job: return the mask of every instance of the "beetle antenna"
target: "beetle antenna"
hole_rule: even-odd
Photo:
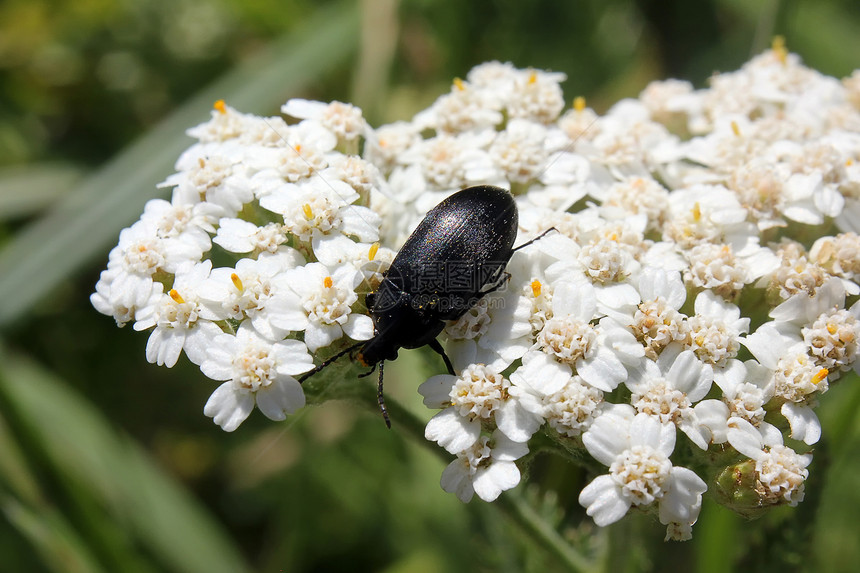
[[[309,372],[306,373],[297,379],[300,384],[310,377],[319,372],[331,364],[344,355],[354,350],[365,343],[364,341],[360,341],[339,352],[326,360]]]
[[[383,392],[383,367],[384,361],[380,361],[379,364],[378,386],[377,393],[378,404],[386,425],[388,429],[391,429],[391,421],[385,404]]]
[[[559,232],[555,227],[551,227],[537,236],[517,247],[512,249],[512,253],[524,248],[539,240],[549,233],[552,232]]]

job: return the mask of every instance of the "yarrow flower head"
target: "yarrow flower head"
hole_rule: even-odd
[[[410,327],[428,335],[423,342],[444,356],[449,373],[431,375],[419,388],[426,406],[439,411],[426,423],[425,436],[455,457],[443,473],[441,487],[463,499],[493,500],[522,481],[533,458],[549,444],[579,461],[591,457],[608,469],[580,492],[579,501],[600,527],[619,520],[633,507],[653,513],[667,529],[667,539],[688,540],[709,486],[723,503],[737,512],[801,501],[812,455],[785,445],[785,436],[811,446],[822,437],[815,409],[831,386],[860,372],[860,238],[860,102],[857,73],[841,83],[804,66],[779,43],[734,72],[716,74],[704,90],[678,79],[658,82],[600,114],[578,96],[567,111],[560,85],[565,75],[492,62],[475,67],[429,107],[410,119],[374,128],[351,103],[290,100],[280,110],[297,121],[243,114],[219,100],[208,121],[187,131],[196,141],[176,161],[176,172],[159,185],[172,196],[149,201],[139,221],[122,231],[90,299],[98,311],[148,334],[147,360],[170,368],[184,355],[208,377],[220,383],[203,409],[222,429],[233,432],[256,408],[271,420],[282,420],[305,405],[304,373],[317,373],[326,358],[353,353],[364,364],[364,341],[383,341],[375,298],[398,249],[431,208],[463,186],[490,185],[510,190],[518,209],[517,241],[505,264],[467,296],[468,305],[437,320],[435,301],[411,300],[407,291],[394,303],[410,307]],[[431,287],[437,298],[463,285],[451,282]],[[386,338],[387,361],[403,343]],[[701,463],[688,465],[690,452],[702,452]],[[784,417],[786,435],[769,423]],[[472,228],[450,238],[468,242]]]
[[[633,409],[625,405],[619,405],[602,414],[582,437],[589,454],[609,468],[609,473],[595,478],[580,494],[579,500],[598,525],[608,525],[622,518],[631,506],[656,508],[661,523],[668,526],[670,534],[680,528],[685,530],[694,524],[701,508],[701,497],[707,488],[705,482],[691,470],[681,467],[674,467],[670,459],[675,445],[675,426],[661,423],[647,414],[634,414]]]

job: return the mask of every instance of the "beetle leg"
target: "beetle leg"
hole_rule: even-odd
[[[508,272],[504,272],[498,281],[492,286],[488,289],[484,291],[479,291],[480,298],[486,295],[496,291],[506,284],[511,278],[511,274]]]
[[[448,371],[450,375],[455,375],[455,371],[449,358],[440,344],[437,339],[434,339],[428,343],[430,347],[442,357],[444,361]]]
[[[391,421],[385,404],[383,392],[383,367],[384,361],[379,361],[379,372],[377,394],[378,405],[383,416],[387,428],[391,429]]]
[[[517,247],[512,250],[512,253],[524,248],[539,240],[549,233],[554,231],[557,232],[559,231],[554,227],[551,227],[539,235]]]
[[[373,364],[370,370],[364,373],[357,375],[358,378],[361,378],[366,377],[373,373],[376,369],[377,364]]]

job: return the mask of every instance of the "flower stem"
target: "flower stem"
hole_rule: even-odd
[[[516,492],[510,491],[500,496],[495,505],[538,544],[550,552],[571,571],[583,573],[591,573],[597,571],[594,565],[572,546],[553,526],[548,523]],[[442,449],[433,445],[424,438],[425,422],[396,400],[387,399],[386,403],[392,422],[392,430],[404,432],[419,443],[428,447],[446,463],[450,461],[448,454]],[[363,392],[361,401],[368,408],[378,412],[378,406],[373,395],[368,392]]]
[[[548,523],[516,492],[511,491],[504,494],[497,500],[497,506],[501,508],[507,516],[519,525],[537,543],[556,556],[558,560],[565,564],[569,570],[584,573],[590,573],[598,570],[593,563],[578,551],[552,526]]]

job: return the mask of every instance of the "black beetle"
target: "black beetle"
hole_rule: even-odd
[[[535,238],[514,250],[513,245],[517,235],[518,215],[516,204],[510,192],[499,187],[482,185],[467,188],[453,194],[429,211],[401,248],[376,291],[366,295],[365,301],[374,323],[374,336],[368,340],[357,343],[330,358],[299,379],[301,383],[345,354],[359,348],[355,358],[364,366],[373,367],[379,366],[378,397],[379,406],[388,427],[390,422],[383,398],[383,362],[397,358],[399,348],[411,349],[427,345],[442,356],[450,374],[454,374],[453,366],[436,338],[444,328],[446,321],[459,319],[485,295],[499,288],[507,280],[504,270],[514,251],[531,243]]]

